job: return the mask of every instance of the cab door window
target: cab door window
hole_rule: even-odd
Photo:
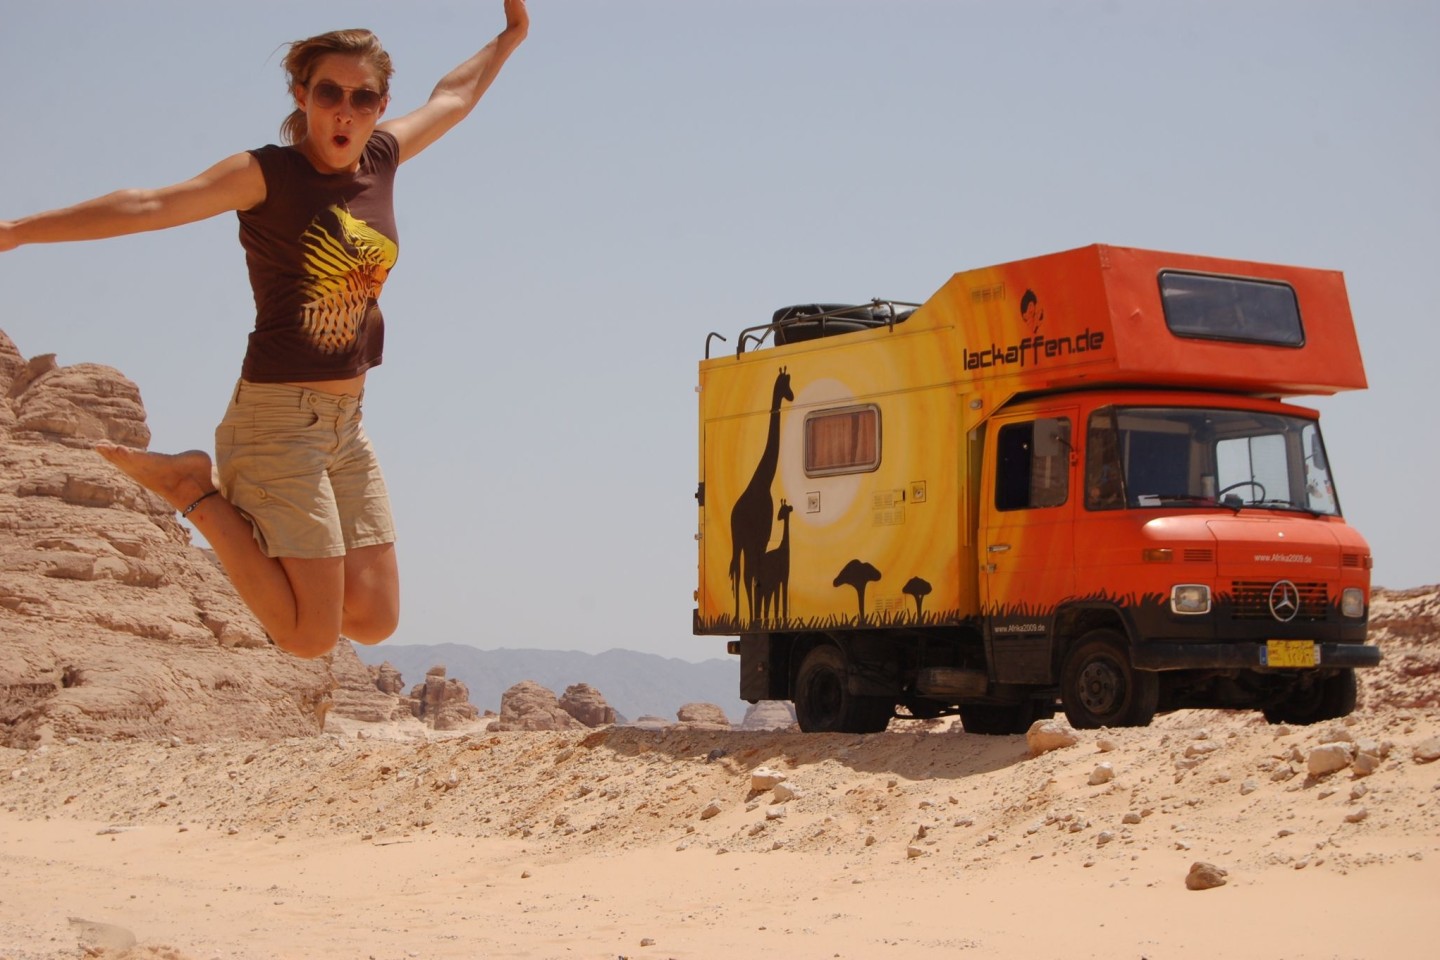
[[[1060,506],[1068,500],[1071,425],[1069,418],[1040,418],[1035,420],[1002,425],[997,433],[996,460],[995,509],[1002,511]]]

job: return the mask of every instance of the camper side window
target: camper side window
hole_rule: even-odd
[[[995,492],[995,507],[1002,511],[1059,506],[1068,500],[1071,425],[1068,418],[1044,418],[1033,421],[1003,425],[998,431]]]
[[[881,450],[881,423],[879,409],[874,404],[821,411],[807,415],[805,422],[805,474],[812,477],[875,471],[879,467]]]

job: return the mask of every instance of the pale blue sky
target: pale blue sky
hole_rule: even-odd
[[[385,464],[399,524],[405,614],[396,641],[598,650],[622,647],[695,660],[723,654],[722,640],[689,636],[695,572],[696,366],[710,330],[733,336],[784,303],[928,297],[955,271],[1100,242],[1339,269],[1345,273],[1372,389],[1318,401],[1346,516],[1373,544],[1376,583],[1397,588],[1439,581],[1435,410],[1440,336],[1427,291],[1439,263],[1440,5],[1433,2],[808,0],[532,0],[532,32],[473,117],[401,172],[397,193],[402,256],[384,294],[387,360],[370,378],[365,418]],[[132,2],[0,0],[0,51],[6,148],[0,161],[0,217],[16,216],[126,187],[184,180],[223,156],[273,140],[288,106],[279,64],[281,43],[336,27],[371,26],[396,60],[392,112],[417,106],[438,77],[501,28],[501,3]],[[242,357],[252,307],[233,216],[165,233],[69,246],[30,247],[0,257],[0,323],[24,353],[111,364],[140,384],[158,450],[208,447]]]

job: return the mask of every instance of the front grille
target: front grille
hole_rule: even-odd
[[[1270,608],[1270,597],[1275,581],[1233,581],[1232,586],[1233,620],[1275,620]],[[1299,611],[1291,622],[1306,621],[1325,621],[1328,610],[1328,593],[1325,582],[1295,582],[1299,597],[1298,601]]]
[[[1214,550],[1207,548],[1186,548],[1183,553],[1183,558],[1184,562],[1195,562],[1208,563],[1214,561]]]

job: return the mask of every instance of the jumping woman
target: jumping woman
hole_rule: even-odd
[[[318,657],[332,650],[341,636],[371,645],[393,634],[399,617],[399,580],[388,494],[372,447],[360,423],[366,372],[381,362],[384,323],[376,300],[398,252],[391,194],[395,171],[468,116],[529,30],[525,0],[503,0],[507,26],[497,37],[439,81],[424,105],[403,116],[385,121],[393,65],[373,33],[344,29],[292,43],[283,63],[295,108],[281,127],[284,146],[268,146],[230,156],[191,180],[154,190],[123,190],[66,208],[0,223],[0,253],[24,244],[100,239],[179,226],[236,210],[256,306],[256,323],[228,409],[216,431],[215,463],[202,450],[165,455],[107,443],[96,444],[98,454],[174,507],[206,537],[240,594],[277,646],[301,657]]]

